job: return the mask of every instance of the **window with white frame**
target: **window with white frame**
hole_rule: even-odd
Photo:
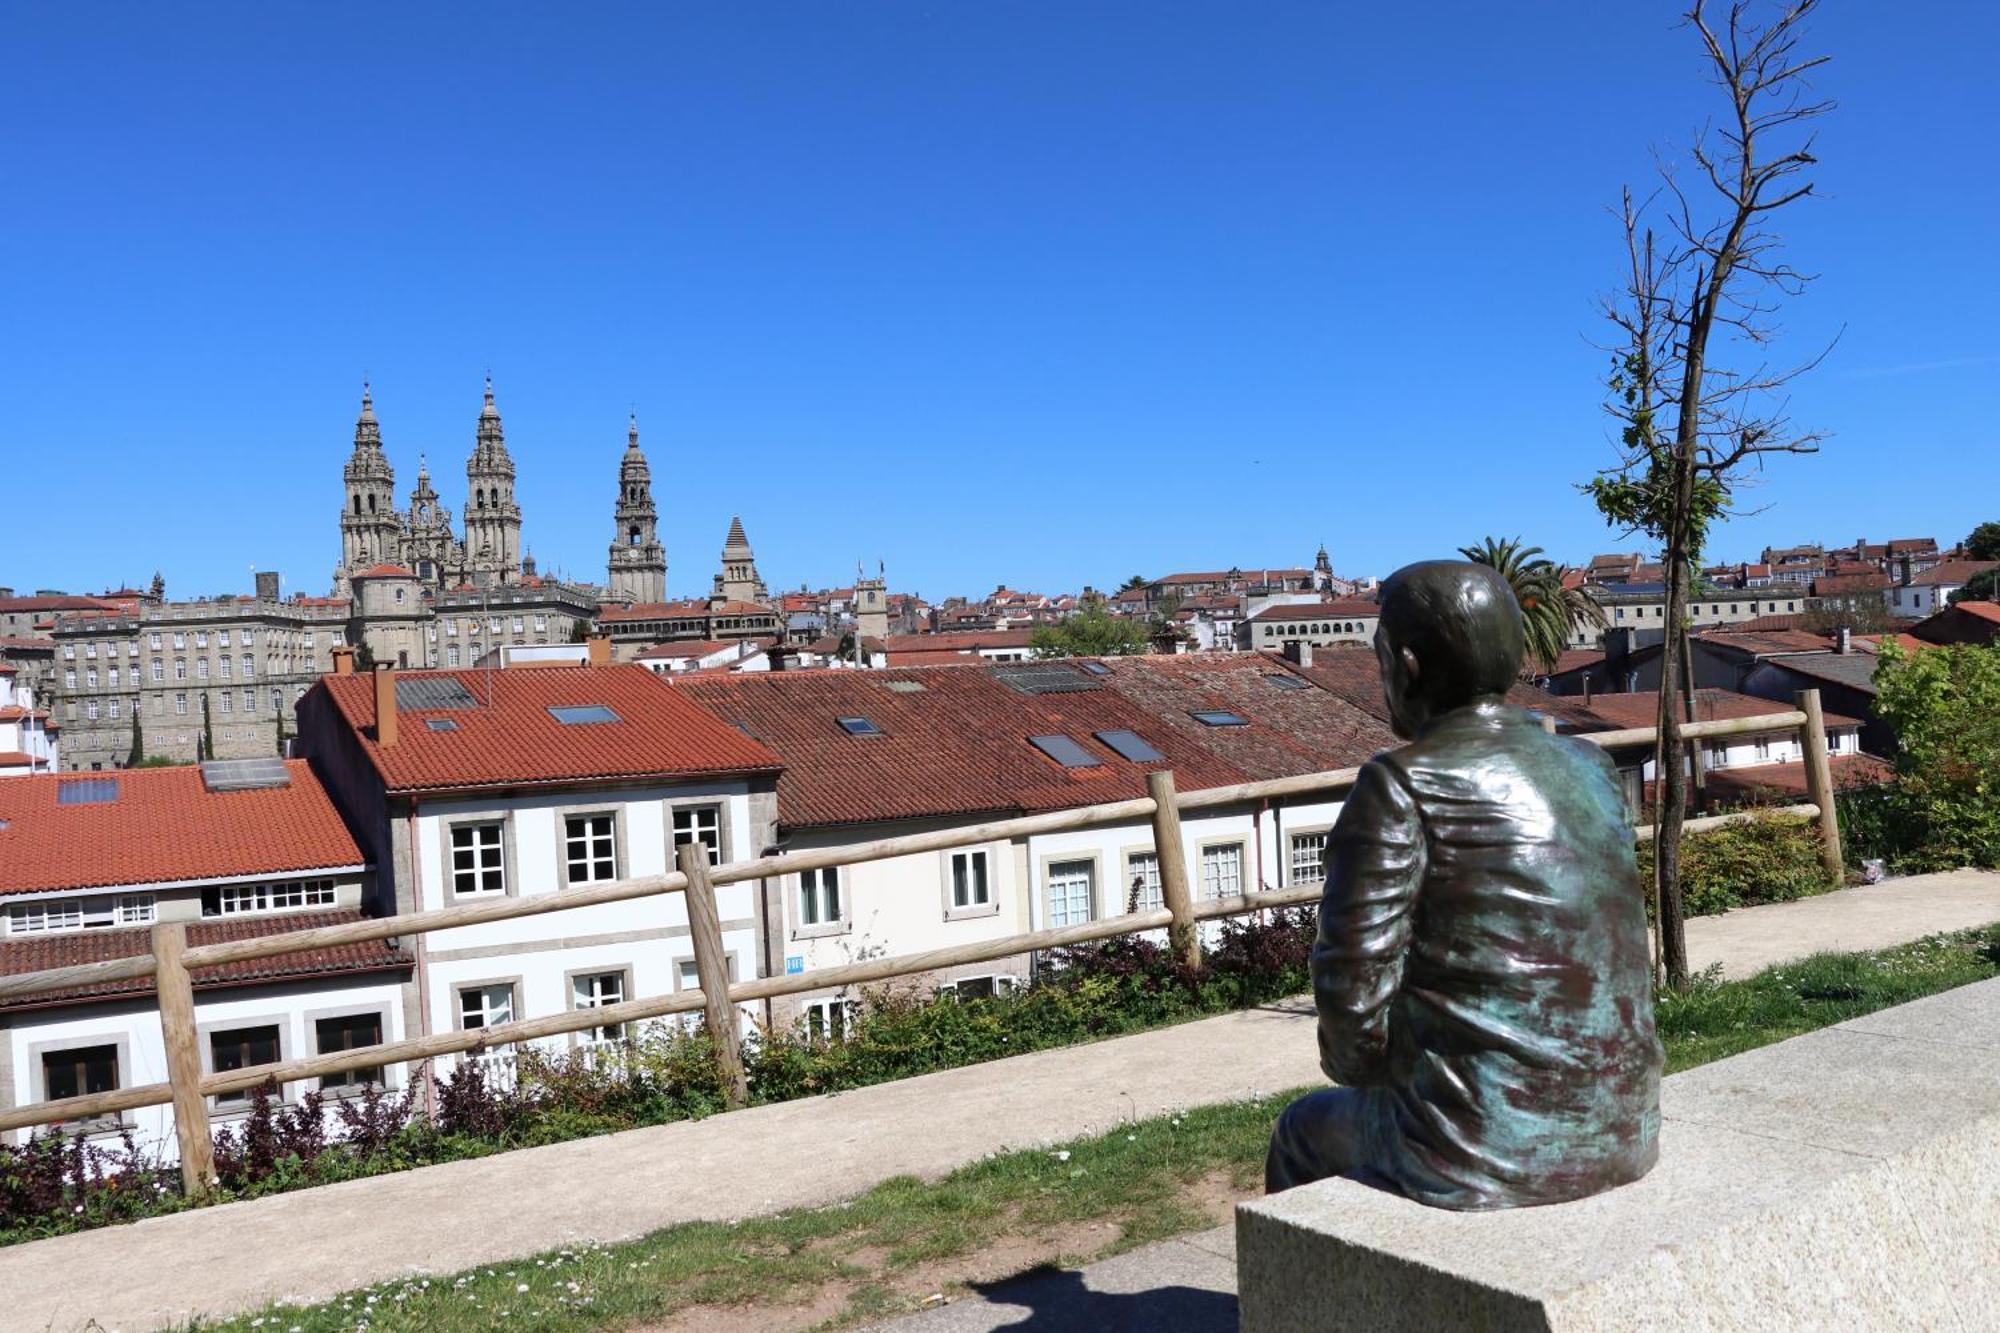
[[[625,974],[622,970],[578,975],[572,978],[572,994],[573,1008],[581,1010],[599,1008],[623,1003],[627,999]],[[584,1030],[579,1036],[580,1040],[591,1043],[621,1041],[626,1035],[623,1024],[611,1024]]]
[[[85,926],[82,901],[78,899],[56,899],[12,905],[9,909],[8,930],[10,935],[32,934],[81,929]]]
[[[566,883],[577,884],[616,879],[615,832],[615,817],[610,811],[590,814],[566,816],[564,822],[564,842]]]
[[[1048,903],[1048,924],[1052,927],[1081,924],[1092,919],[1093,910],[1095,862],[1088,860],[1071,860],[1049,862],[1046,876]]]
[[[256,706],[256,698],[254,690],[246,689],[241,692],[241,708],[244,713],[254,713]]]
[[[512,1022],[514,1018],[515,990],[513,983],[493,984],[463,987],[458,991],[460,1028],[466,1030],[484,1028]]]
[[[1289,860],[1290,883],[1295,886],[1322,884],[1325,879],[1325,850],[1328,836],[1325,831],[1293,834],[1290,839]]]
[[[175,693],[174,702],[175,713],[179,715],[186,715],[188,711],[188,696],[184,693]]]
[[[86,701],[86,715],[88,720],[95,721],[99,719],[100,709],[99,701],[95,698],[91,698]]]
[[[1201,873],[1203,896],[1210,899],[1238,896],[1243,892],[1243,843],[1229,843],[1204,847],[1201,851]]]
[[[162,635],[158,632],[150,632],[148,636],[148,646],[152,649],[157,650],[162,647]]]
[[[841,919],[841,890],[838,867],[827,867],[816,870],[806,870],[799,873],[799,921],[802,926],[817,926],[838,924]]]
[[[446,653],[447,666],[454,667],[461,665],[461,654],[459,644],[447,644]]]
[[[113,1091],[119,1087],[117,1044],[99,1045],[42,1052],[43,1099],[55,1100]]]
[[[151,679],[157,683],[165,680],[164,661],[158,658],[153,658],[150,663]]]
[[[198,631],[196,635],[196,648],[204,649],[209,646],[209,634],[205,631]]]
[[[203,915],[209,917],[334,907],[338,899],[335,885],[331,879],[318,879],[267,883],[249,883],[212,886],[203,890]]]
[[[845,1041],[859,1016],[860,1006],[856,1001],[832,998],[807,1001],[803,1007],[801,1020],[810,1038],[817,1041],[836,1043]]]
[[[504,859],[503,825],[497,821],[456,825],[451,828],[452,884],[454,893],[461,896],[505,894],[506,890]]]
[[[1758,735],[1754,742],[1755,755],[1760,760],[1769,760],[1771,756],[1771,742],[1768,735]]]
[[[952,998],[961,1000],[988,999],[1014,991],[1018,986],[1018,979],[1010,975],[998,974],[985,976],[959,978],[955,981],[941,984],[936,988],[939,998]]]
[[[233,694],[227,690],[217,691],[220,712],[227,714],[233,712]]]
[[[680,846],[697,841],[707,848],[709,863],[715,865],[721,863],[721,806],[680,806],[673,811],[673,846],[677,855]]]
[[[175,631],[172,636],[172,646],[176,649],[185,649],[187,637],[184,631]]]
[[[87,688],[94,689],[98,687],[99,681],[99,675],[96,667],[86,668],[85,677],[85,684]]]
[[[987,906],[992,902],[989,872],[989,853],[985,850],[970,850],[951,853],[949,859],[951,881],[950,890],[951,909],[961,911]]]
[[[1147,851],[1131,853],[1127,858],[1128,903],[1131,910],[1142,912],[1164,907],[1164,897],[1157,852]]]

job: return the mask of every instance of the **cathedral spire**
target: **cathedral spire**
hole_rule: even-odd
[[[630,604],[662,602],[665,598],[666,557],[658,536],[657,513],[652,496],[650,469],[639,443],[635,412],[629,417],[627,446],[620,463],[618,498],[614,513],[614,538],[609,551],[608,583],[613,599]]]
[[[379,451],[382,447],[379,423],[374,413],[369,381],[365,379],[360,409],[355,426],[354,445],[357,451],[371,448]]]

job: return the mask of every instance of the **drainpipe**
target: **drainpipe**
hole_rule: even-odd
[[[428,933],[418,933],[413,942],[418,993],[420,1037],[432,1035],[427,949]],[[418,822],[419,800],[413,796],[410,803],[409,822],[410,863],[413,883],[413,908],[420,908],[421,876],[418,842]],[[425,1094],[425,1116],[433,1125],[437,1119],[436,1081],[433,1061],[425,1060],[422,1065]]]

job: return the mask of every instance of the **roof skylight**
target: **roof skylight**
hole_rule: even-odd
[[[117,801],[119,794],[119,783],[117,778],[79,778],[59,781],[57,788],[57,800],[59,805],[107,803]]]
[[[205,786],[215,792],[289,786],[290,774],[282,759],[275,757],[258,757],[248,759],[212,760],[203,762],[200,767]]]
[[[847,716],[836,719],[839,726],[849,734],[856,736],[874,736],[882,734],[881,729],[869,718],[862,716]]]
[[[1060,734],[1029,736],[1030,743],[1045,754],[1067,768],[1079,768],[1100,766],[1101,762],[1072,737]]]
[[[1149,763],[1164,760],[1165,755],[1129,728],[1094,732],[1095,737],[1107,747],[1127,760],[1137,763]]]
[[[1264,678],[1275,687],[1291,690],[1301,690],[1310,688],[1309,683],[1295,676],[1276,674],[1268,674]]]
[[[599,704],[580,705],[550,705],[547,710],[557,721],[566,725],[613,723],[622,720],[610,707]]]
[[[427,729],[436,732],[443,732],[456,731],[459,725],[454,719],[442,717],[432,717],[424,719]]]
[[[1190,716],[1205,725],[1214,727],[1248,726],[1248,720],[1237,713],[1225,710],[1190,710]]]

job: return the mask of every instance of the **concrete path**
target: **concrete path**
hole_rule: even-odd
[[[1295,1002],[1084,1046],[1047,1051],[839,1094],[330,1186],[0,1249],[0,1329],[61,1333],[88,1325],[130,1333],[203,1313],[222,1316],[274,1300],[310,1301],[410,1273],[446,1273],[582,1241],[626,1239],[687,1220],[747,1217],[849,1198],[894,1175],[935,1176],[997,1152],[1042,1146],[1183,1107],[1231,1101],[1320,1081],[1308,1005]],[[1690,923],[1690,950],[1697,967],[1716,961],[1740,971],[1827,948],[1873,948],[2000,919],[2000,875],[1957,874],[1901,881]],[[1113,1268],[1099,1280],[1115,1285],[1130,1268]]]

